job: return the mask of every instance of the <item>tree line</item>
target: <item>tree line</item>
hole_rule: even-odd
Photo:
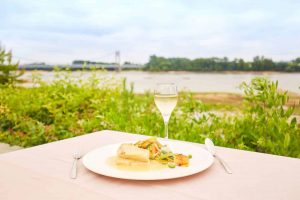
[[[197,58],[192,60],[187,58],[168,58],[152,55],[149,60],[146,64],[144,69],[151,71],[179,71],[183,70],[188,71],[277,71],[296,72],[300,72],[300,57],[297,58],[291,61],[280,61],[276,62],[269,58],[265,58],[264,56],[258,56],[254,57],[252,61],[246,61],[240,58],[238,59],[230,60],[226,57],[220,58],[216,57],[206,58]]]

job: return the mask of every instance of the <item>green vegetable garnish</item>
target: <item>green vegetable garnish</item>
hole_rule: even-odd
[[[177,165],[173,162],[169,162],[168,165],[169,168],[175,168],[176,166]]]

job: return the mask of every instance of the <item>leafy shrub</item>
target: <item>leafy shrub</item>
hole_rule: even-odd
[[[6,51],[0,44],[0,85],[5,85],[9,84],[12,85],[18,80],[16,79],[24,73],[22,72],[18,72],[18,63],[14,64],[12,62],[12,53],[10,52],[6,52]]]
[[[238,122],[244,125],[240,130],[245,142],[252,149],[262,152],[271,152],[276,154],[283,155],[288,151],[290,156],[300,157],[299,147],[300,149],[300,130],[295,117],[289,120],[294,112],[294,107],[285,108],[285,105],[288,100],[287,92],[278,93],[278,82],[271,82],[262,78],[256,78],[252,80],[250,85],[242,84],[246,97],[245,98],[247,106],[245,108],[243,117]]]
[[[156,136],[163,135],[163,121],[160,114],[154,104],[152,93],[148,92],[142,95],[133,94],[133,85],[127,86],[125,80],[105,79],[100,79],[93,75],[86,81],[79,81],[71,79],[67,73],[59,72],[56,81],[47,84],[34,80],[35,86],[30,88],[16,87],[0,88],[0,141],[27,147],[106,129],[110,129]],[[171,138],[202,143],[206,137],[212,138],[218,145],[248,150],[295,157],[300,157],[300,129],[295,118],[290,120],[293,109],[284,106],[288,98],[286,93],[277,92],[277,83],[271,82],[265,79],[256,78],[249,84],[242,83],[242,87],[245,93],[245,104],[237,116],[218,116],[209,111],[210,107],[195,99],[192,93],[181,92],[178,104],[170,120],[169,128]]]

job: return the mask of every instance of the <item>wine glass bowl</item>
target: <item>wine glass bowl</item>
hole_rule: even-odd
[[[172,112],[176,106],[178,97],[178,93],[176,85],[172,83],[159,83],[161,84],[157,84],[154,93],[154,100],[157,107],[162,115],[164,121],[165,127],[165,138],[168,138],[168,124],[170,116],[171,116]]]

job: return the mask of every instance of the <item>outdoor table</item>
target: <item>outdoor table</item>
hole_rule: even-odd
[[[110,199],[137,199],[141,200],[170,199],[228,199],[232,200],[237,199],[273,199],[300,199],[300,159],[291,158],[260,153],[251,152],[227,148],[217,147],[217,152],[231,167],[233,174],[227,174],[219,163],[216,160],[211,167],[204,171],[188,177],[169,180],[151,181],[137,181],[112,178],[96,174],[85,168],[79,160],[78,165],[78,174],[77,179],[70,179],[69,175],[73,160],[72,154],[79,150],[86,153],[91,150],[109,144],[143,139],[147,137],[143,135],[125,133],[107,130],[59,141],[0,155],[0,200],[13,199],[28,199],[32,200],[37,199],[41,200],[54,199],[95,199],[99,200]]]

